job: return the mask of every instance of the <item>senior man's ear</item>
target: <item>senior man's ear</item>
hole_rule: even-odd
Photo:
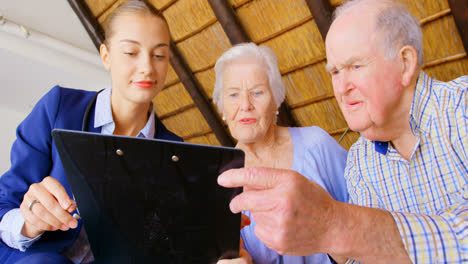
[[[407,86],[411,84],[415,77],[418,73],[418,55],[416,50],[413,46],[407,45],[403,47],[402,47],[399,52],[399,56],[401,65],[402,77],[402,84],[403,86]]]

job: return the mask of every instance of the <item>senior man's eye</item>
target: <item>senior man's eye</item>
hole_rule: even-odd
[[[331,73],[329,74],[333,75],[337,75],[341,72],[340,71],[336,69],[329,72]]]

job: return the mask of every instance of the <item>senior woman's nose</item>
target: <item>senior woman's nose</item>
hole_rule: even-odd
[[[250,98],[248,94],[243,94],[239,97],[241,97],[240,104],[240,109],[243,111],[247,111],[252,109],[253,107],[252,102],[251,104]]]

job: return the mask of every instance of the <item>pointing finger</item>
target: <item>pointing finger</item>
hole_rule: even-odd
[[[222,173],[218,178],[218,184],[225,187],[247,187],[247,189],[268,189],[273,188],[279,184],[280,184],[285,175],[290,174],[295,172],[292,171],[279,169],[265,168],[243,168],[239,169],[232,169]]]

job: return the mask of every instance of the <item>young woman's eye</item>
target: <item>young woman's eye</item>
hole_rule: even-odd
[[[166,57],[165,55],[155,54],[152,56],[157,59],[162,59]]]
[[[329,73],[332,75],[338,75],[340,71],[338,70],[334,70]]]
[[[133,52],[125,52],[123,53],[129,56],[133,56],[137,53]]]
[[[353,65],[353,69],[357,69],[361,68],[361,65]]]

